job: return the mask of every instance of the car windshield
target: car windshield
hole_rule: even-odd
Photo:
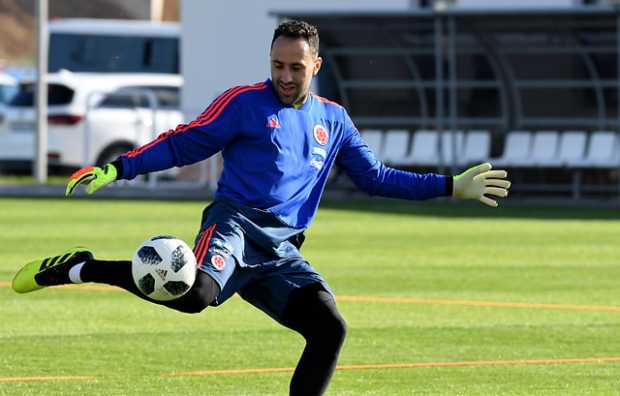
[[[62,69],[78,72],[93,72],[104,73],[109,72],[122,73],[168,73],[179,74],[178,49],[179,42],[177,38],[159,37],[93,35],[62,33],[52,33],[50,40],[50,47],[49,72],[56,72]]]
[[[73,90],[63,85],[57,84],[48,84],[48,105],[63,105],[71,103],[74,94]],[[9,103],[9,105],[17,107],[32,107],[34,104],[35,88],[35,84],[31,83],[23,83],[19,85],[17,93],[12,98]]]
[[[180,108],[179,87],[154,86],[126,86],[108,95],[101,103],[98,107],[110,108],[151,107],[148,96],[143,93],[148,90],[153,93],[156,101],[155,106],[161,109],[176,109]]]
[[[16,86],[10,85],[4,85],[0,84],[0,105],[3,104],[8,103],[15,94],[17,90]]]

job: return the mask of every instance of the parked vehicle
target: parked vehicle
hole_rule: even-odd
[[[2,125],[4,121],[4,108],[6,104],[11,98],[14,94],[16,90],[16,80],[11,76],[5,73],[0,72],[0,125]]]
[[[48,156],[50,164],[71,167],[78,167],[88,164],[103,164],[123,153],[149,141],[158,133],[174,128],[184,120],[179,107],[179,91],[182,85],[182,79],[179,75],[161,74],[148,74],[74,73],[63,71],[48,75]],[[0,136],[0,161],[5,164],[30,162],[34,159],[35,134],[34,81],[21,81],[16,94],[6,107],[6,121]]]
[[[146,21],[91,19],[58,19],[49,22],[50,41],[49,60],[49,72],[53,73],[68,69],[73,72],[107,73],[154,73],[179,74],[179,43],[180,29],[178,24]]]

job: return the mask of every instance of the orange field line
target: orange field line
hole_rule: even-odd
[[[16,382],[39,381],[68,381],[91,380],[96,380],[96,377],[92,376],[17,376],[13,377],[0,377],[0,382]]]
[[[360,296],[345,295],[336,297],[338,301],[349,302],[364,302],[394,304],[442,305],[452,305],[507,308],[530,308],[564,310],[587,311],[596,312],[620,312],[620,306],[594,305],[567,304],[549,303],[528,303],[474,300],[425,299],[412,297]],[[118,292],[124,290],[117,287],[101,284],[82,284],[78,285],[69,285],[57,286],[63,288],[102,291],[113,291]],[[10,282],[6,281],[0,281],[0,287],[10,287]]]
[[[495,360],[439,362],[404,363],[386,364],[341,365],[336,367],[337,370],[385,369],[423,368],[428,367],[439,367],[492,366],[517,365],[550,365],[572,363],[597,363],[620,362],[620,356],[614,357],[578,358],[542,359]],[[295,368],[248,368],[244,369],[204,370],[160,373],[165,377],[198,376],[221,375],[252,374],[287,372],[293,372]]]

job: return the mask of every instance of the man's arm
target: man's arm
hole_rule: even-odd
[[[161,134],[154,140],[134,150],[127,152],[111,163],[100,168],[91,166],[79,170],[70,177],[65,194],[70,196],[80,184],[87,185],[87,194],[92,194],[100,188],[116,180],[123,179],[129,180],[139,175],[194,163],[207,158],[221,150],[232,140],[239,129],[238,124],[239,102],[237,97],[240,89],[234,88],[225,92],[213,101],[209,107],[193,121],[188,124],[181,124],[174,129]]]
[[[352,122],[347,115],[347,123],[344,141],[337,158],[337,163],[349,176],[358,187],[369,194],[395,198],[414,200],[421,200],[444,196],[453,196],[463,199],[477,199],[490,206],[497,206],[496,202],[485,195],[492,195],[503,197],[507,196],[510,182],[504,179],[507,175],[505,171],[490,171],[491,164],[483,164],[469,169],[458,176],[454,177],[430,173],[423,174],[399,170],[386,166],[378,160],[362,139]]]

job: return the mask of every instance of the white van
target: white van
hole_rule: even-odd
[[[91,73],[138,73],[179,74],[180,44],[179,46],[180,29],[178,23],[170,23],[128,20],[78,19],[62,19],[49,22],[49,72],[53,73],[64,69],[76,73],[86,72]]]

